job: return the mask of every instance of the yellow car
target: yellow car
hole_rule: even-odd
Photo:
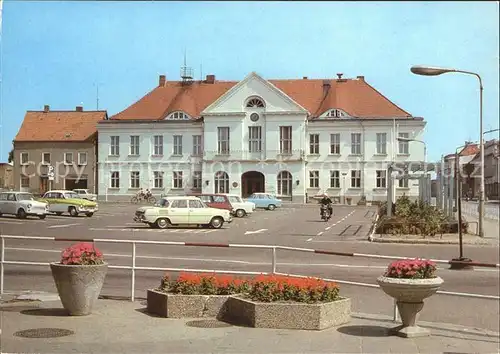
[[[49,212],[57,215],[61,215],[64,213],[68,213],[72,216],[76,217],[80,214],[84,214],[88,217],[92,217],[94,213],[98,210],[98,203],[81,198],[78,194],[72,191],[60,190],[53,190],[45,193],[40,201],[47,203],[49,207]]]

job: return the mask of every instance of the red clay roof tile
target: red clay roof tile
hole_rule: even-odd
[[[85,141],[97,132],[97,123],[107,118],[107,111],[84,111],[80,112],[74,111],[51,111],[47,112],[41,111],[28,111],[25,116],[22,124],[14,141],[19,142],[46,141]]]
[[[274,85],[310,112],[313,118],[323,113],[328,109],[336,108],[341,109],[353,116],[363,118],[378,118],[411,117],[411,115],[393,103],[369,84],[363,79],[344,79],[339,82],[335,79],[330,80],[330,90],[324,98],[323,79],[293,79],[291,80],[268,80]],[[168,81],[164,86],[156,87],[142,98],[124,110],[110,118],[114,120],[159,120],[164,118],[169,114],[180,109],[194,118],[199,118],[202,111],[239,82],[233,81],[216,81],[212,84],[196,81],[187,86],[178,81]]]

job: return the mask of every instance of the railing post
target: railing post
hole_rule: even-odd
[[[399,314],[397,305],[397,301],[395,298],[393,301],[393,321],[395,322],[399,321]]]
[[[4,291],[4,271],[5,251],[5,240],[2,236],[1,240],[1,244],[0,263],[0,295],[3,295]]]
[[[134,241],[132,244],[132,270],[131,289],[131,301],[134,301],[135,299],[135,277],[136,257],[136,244]]]
[[[272,250],[272,274],[275,274],[276,272],[276,247],[273,247]]]

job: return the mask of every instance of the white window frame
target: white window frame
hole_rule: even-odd
[[[162,135],[154,135],[153,138],[153,156],[163,156],[164,142],[164,136]]]
[[[319,144],[320,134],[315,133],[313,134],[309,134],[309,154],[312,155],[319,155]]]
[[[362,154],[361,145],[361,133],[351,133],[351,155],[360,155]]]
[[[120,187],[120,172],[118,171],[111,171],[110,174],[110,188],[115,189],[119,189]]]
[[[331,170],[330,173],[330,188],[340,188],[340,171],[338,170]]]
[[[387,155],[387,133],[377,133],[376,136],[376,150],[378,155]]]
[[[193,171],[192,182],[192,188],[195,189],[202,189],[202,171]]]
[[[88,156],[87,152],[78,152],[77,154],[78,166],[86,166],[88,163]],[[83,164],[82,161],[82,156],[85,156],[85,161]]]
[[[20,152],[20,165],[28,165],[29,163],[29,153],[27,152]],[[26,161],[23,161],[23,156],[26,156]]]
[[[350,184],[351,188],[355,188],[357,189],[361,188],[361,170],[351,170],[351,182]]]
[[[140,136],[138,135],[130,135],[130,147],[129,156],[139,156],[140,154]]]
[[[319,170],[310,170],[309,173],[309,188],[319,188]]]
[[[280,154],[292,154],[292,126],[281,126],[279,127],[280,131]]]
[[[248,137],[249,147],[249,152],[261,152],[262,150],[262,127],[260,126],[250,126],[249,129]]]
[[[333,155],[340,155],[340,133],[332,133],[334,134],[330,134],[330,154]]]
[[[120,136],[111,136],[110,139],[110,153],[109,151],[110,156],[119,156],[120,154]]]
[[[409,155],[409,141],[398,141],[398,154],[403,155]],[[400,132],[399,134],[398,132],[398,138],[410,139],[409,138],[409,133],[404,132]]]
[[[229,155],[230,153],[230,127],[218,127],[217,130],[218,154],[221,155]]]
[[[201,156],[202,154],[202,135],[192,135],[193,149],[193,156]]]
[[[74,163],[74,159],[73,152],[65,152],[64,155],[64,165],[73,165]],[[71,156],[71,162],[68,162],[67,156]]]
[[[173,171],[172,178],[172,182],[173,189],[183,189],[183,171]]]
[[[405,189],[409,189],[409,179],[407,178],[399,178],[398,181],[398,188]]]
[[[214,174],[214,193],[229,193],[229,176],[227,172],[223,171],[219,171]]]
[[[47,166],[51,164],[51,153],[49,152],[42,152],[42,165],[43,165]],[[46,155],[48,155],[48,161],[45,160]]]
[[[387,171],[385,170],[376,170],[376,188],[387,188]]]
[[[153,188],[158,189],[163,189],[164,187],[164,175],[163,171],[153,171]]]
[[[278,195],[285,196],[293,195],[292,194],[293,184],[293,180],[292,175],[289,171],[282,171],[278,174],[277,179]]]
[[[140,187],[140,171],[130,171],[130,189],[139,189]],[[137,183],[134,183],[135,182]]]
[[[181,135],[173,135],[173,155],[176,156],[182,156],[183,154],[183,136]]]

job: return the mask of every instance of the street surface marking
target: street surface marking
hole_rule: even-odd
[[[323,234],[323,232],[320,232],[316,235],[319,236]]]
[[[15,221],[6,221],[2,220],[1,223],[4,224],[23,224],[23,222]],[[36,221],[35,219],[34,221]]]
[[[152,256],[143,256],[137,255],[136,258],[147,259],[180,260],[179,261],[207,262],[224,263],[229,263],[251,265],[268,265],[272,262],[256,262],[228,259],[195,258],[187,257],[174,257]],[[348,264],[326,263],[299,263],[295,262],[291,263],[285,262],[278,262],[276,265],[304,267],[304,266],[321,267],[356,268],[379,269],[387,269],[387,266],[369,265],[356,265]],[[60,250],[31,248],[26,248],[6,247],[5,250],[20,251],[33,251],[53,253],[60,253]],[[117,254],[104,252],[105,256],[121,258],[131,258],[131,254]],[[494,272],[498,272],[498,269],[486,269],[478,268],[473,271]],[[456,274],[456,271],[445,268],[438,267],[439,270],[449,270]]]
[[[215,232],[218,230],[189,229],[160,229],[140,228],[136,229],[128,228],[89,228],[90,231],[109,231],[132,232],[145,232],[168,233],[205,233],[203,234]]]
[[[327,231],[331,229],[333,227],[341,223],[342,222],[355,212],[355,210],[354,210],[349,213],[349,214],[345,216],[341,219],[340,219],[336,222],[325,228],[325,231]],[[324,234],[324,231],[320,232],[315,236],[320,236]],[[313,239],[312,237],[306,240],[306,241],[310,242],[314,240]]]
[[[79,223],[74,223],[72,224],[68,224],[58,225],[48,226],[48,228],[63,228],[68,227],[82,225]]]
[[[250,234],[255,234],[260,233],[264,231],[266,231],[269,229],[258,229],[260,230],[252,231],[247,231],[243,234],[245,235]]]

